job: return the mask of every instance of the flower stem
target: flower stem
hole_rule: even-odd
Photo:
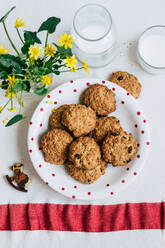
[[[46,60],[46,56],[44,56],[43,61],[43,67],[45,67]]]
[[[11,39],[8,32],[4,21],[3,23],[2,21],[4,29],[10,43],[13,48],[19,57],[20,57],[20,55],[14,44]]]
[[[24,42],[18,29],[17,27],[16,29],[17,33],[22,43],[24,44]]]
[[[22,95],[23,91],[21,91],[20,101],[20,105],[19,114],[21,113],[22,103]]]
[[[48,39],[48,35],[49,35],[48,31],[47,31],[45,43],[45,47],[47,47]]]
[[[11,109],[13,109],[13,105],[12,92],[12,87],[11,90],[11,94],[10,98],[11,102]]]
[[[49,35],[48,31],[47,31],[45,43],[45,49],[47,47],[48,39],[48,35]],[[45,67],[46,59],[46,55],[44,55],[43,62],[43,67]]]
[[[21,74],[18,74],[17,74],[14,73],[9,75],[18,76],[24,77],[26,75]]]
[[[4,110],[2,109],[6,109],[5,108],[9,103],[11,100],[10,98],[7,102],[2,108],[0,112],[1,112]]]
[[[71,72],[71,70],[66,70],[64,71],[60,71],[60,73],[67,72]],[[83,69],[85,67],[79,67],[81,68],[76,68],[76,71],[79,70]]]

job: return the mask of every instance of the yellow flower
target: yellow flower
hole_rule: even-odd
[[[14,77],[16,76],[8,76],[7,81],[8,79],[10,89],[13,85],[14,86],[18,79],[16,78]]]
[[[2,107],[1,105],[0,107],[0,113],[1,113],[3,108]]]
[[[8,108],[8,111],[13,112],[17,112],[16,108],[15,107],[13,108]]]
[[[4,45],[2,44],[0,48],[0,55],[5,54],[10,50],[8,49],[4,49]]]
[[[20,18],[17,18],[15,23],[14,27],[17,28],[25,26],[25,23],[24,23],[22,18],[18,19]]]
[[[61,38],[57,41],[60,43],[60,46],[64,46],[65,49],[69,48],[67,47],[71,48],[72,46],[71,42],[75,42],[74,41],[71,37],[71,33],[69,36],[67,33],[64,33],[64,35],[60,35]]]
[[[10,97],[14,98],[15,94],[13,91],[11,93],[11,89],[8,89],[6,92],[5,96],[6,98],[10,98]]]
[[[6,122],[7,124],[8,118],[4,119],[3,121],[4,125]]]
[[[48,86],[49,85],[52,83],[52,77],[51,77],[47,75],[43,76],[42,77],[41,82],[46,85]]]
[[[76,66],[74,67],[72,67],[70,71],[72,72],[76,72]]]
[[[84,59],[82,60],[83,62],[85,71],[88,76],[89,73],[89,67],[87,63],[86,63]]]
[[[29,65],[33,65],[35,60],[31,58],[28,58],[27,61]]]
[[[71,71],[76,71],[76,67],[75,63],[79,62],[75,59],[75,55],[71,56],[73,57],[66,57],[68,58],[63,61],[67,64],[66,66],[71,68]]]
[[[53,47],[52,43],[51,45],[46,45],[48,46],[44,47],[45,52],[43,53],[49,56],[54,57],[54,56],[56,53],[56,49],[57,48]]]
[[[31,56],[29,56],[31,60],[37,60],[40,55],[41,55],[41,51],[38,46],[32,45],[29,49],[28,54]]]
[[[16,83],[18,79],[16,78],[14,77],[16,76],[8,76],[7,81],[9,82],[9,86],[7,90],[6,91],[5,97],[10,98],[10,97],[14,98],[15,94],[12,90],[12,88]]]

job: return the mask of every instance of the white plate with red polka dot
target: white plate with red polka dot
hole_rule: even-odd
[[[141,172],[143,166],[146,160],[150,145],[148,122],[141,107],[138,103],[129,93],[119,86],[108,81],[97,79],[86,79],[71,80],[51,91],[41,102],[36,109],[29,124],[28,141],[28,149],[33,165],[37,172],[47,185],[48,185],[56,191],[66,196],[76,199],[91,200],[103,198],[114,198],[119,192],[132,183]],[[97,83],[103,85],[105,85],[115,93],[117,105],[116,111],[109,115],[119,118],[121,124],[126,131],[132,133],[138,142],[138,151],[133,161],[122,167],[113,167],[109,164],[105,174],[92,184],[87,185],[79,182],[72,178],[67,172],[64,165],[57,165],[48,163],[44,161],[44,157],[42,152],[39,148],[39,142],[41,137],[48,129],[48,120],[53,108],[57,108],[64,104],[76,104],[81,102],[82,95],[85,89],[91,85]]]

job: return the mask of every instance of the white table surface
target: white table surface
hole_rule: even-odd
[[[28,118],[12,127],[6,128],[2,122],[7,113],[0,116],[0,158],[1,163],[0,168],[0,204],[36,202],[66,203],[73,204],[110,204],[130,202],[159,202],[165,200],[165,185],[164,140],[165,136],[164,132],[165,122],[164,108],[165,104],[165,75],[152,75],[147,73],[141,69],[136,60],[136,42],[140,34],[149,26],[160,24],[165,25],[165,0],[140,0],[136,1],[128,0],[97,0],[93,1],[81,0],[61,1],[53,0],[1,0],[0,3],[0,17],[13,5],[17,6],[16,10],[11,14],[7,22],[7,25],[16,45],[20,45],[16,32],[12,27],[17,17],[23,17],[27,30],[37,30],[41,22],[50,16],[54,16],[61,17],[62,22],[58,27],[55,36],[51,37],[52,40],[57,39],[64,31],[68,31],[75,11],[81,6],[87,3],[94,2],[99,3],[108,8],[111,13],[117,29],[120,46],[120,56],[114,61],[106,67],[99,69],[90,69],[89,77],[108,79],[112,71],[120,70],[127,71],[136,75],[139,79],[142,85],[142,94],[138,101],[142,106],[146,114],[149,123],[151,135],[151,151],[142,173],[137,178],[132,185],[112,199],[89,202],[80,201],[67,198],[54,191],[46,185],[41,180],[34,170],[28,155],[26,142],[28,123],[37,105],[40,101],[39,97],[25,100],[24,114]],[[48,232],[42,230],[42,236],[40,231],[30,232],[25,231],[9,233],[5,232],[0,232],[0,236],[2,247],[56,247],[76,247],[76,243],[81,239],[80,247],[100,247],[100,245],[115,247],[162,247],[165,242],[165,236],[164,231],[156,230],[128,231],[96,234],[98,233]],[[28,194],[23,194],[12,189],[6,182],[3,176],[9,173],[9,166],[18,161],[20,161],[25,164],[25,170],[32,179]],[[69,80],[86,76],[83,70],[75,73],[65,73],[54,78],[56,86]],[[4,43],[6,48],[10,46],[5,36],[2,26],[0,26],[0,44]],[[0,106],[4,103],[5,99],[0,95]],[[23,246],[18,243],[23,239],[26,241]]]

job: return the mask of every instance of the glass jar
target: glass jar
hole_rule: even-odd
[[[82,61],[83,59],[87,62],[90,67],[100,67],[104,66],[112,61],[117,54],[117,42],[115,29],[113,24],[111,15],[108,10],[104,7],[98,4],[88,4],[81,7],[76,13],[74,17],[71,29],[71,33],[74,40],[73,48],[74,52],[79,60]]]

